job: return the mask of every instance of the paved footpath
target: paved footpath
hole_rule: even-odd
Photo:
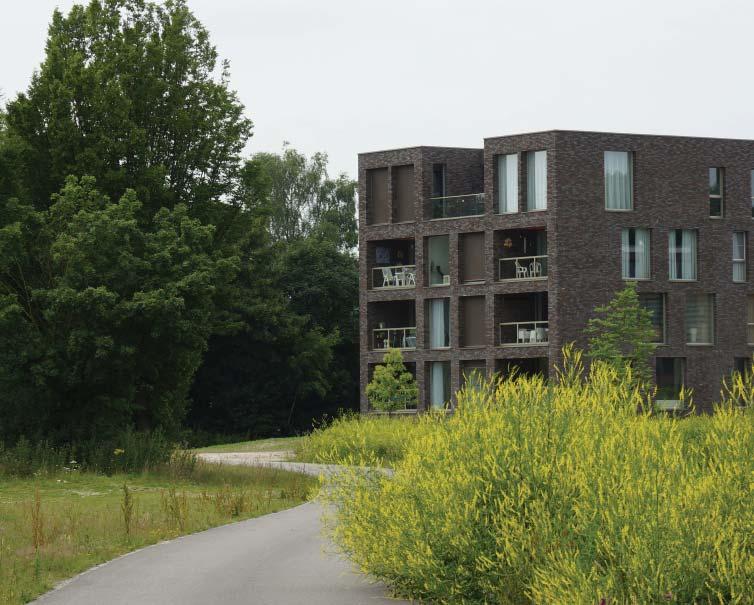
[[[409,602],[387,598],[385,587],[352,570],[350,563],[334,553],[334,547],[323,537],[320,524],[321,506],[311,502],[284,511],[212,529],[148,547],[121,557],[85,572],[35,601],[41,605],[65,604],[70,605],[206,605],[210,604],[279,605],[341,605],[404,604]],[[316,475],[333,471],[332,467],[265,459],[251,454],[202,454],[202,458],[234,464],[258,464]]]

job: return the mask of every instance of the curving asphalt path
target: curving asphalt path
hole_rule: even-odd
[[[81,574],[35,601],[41,605],[205,605],[209,604],[280,605],[340,605],[405,604],[409,602],[387,598],[385,586],[371,582],[366,576],[354,572],[349,562],[335,553],[334,548],[322,535],[320,520],[322,510],[319,504],[311,502],[294,508],[245,521],[219,527],[148,547],[123,556]],[[253,457],[233,455],[231,464],[261,464],[315,475],[334,471],[331,466],[264,460]],[[219,461],[227,455],[202,455],[207,460]]]

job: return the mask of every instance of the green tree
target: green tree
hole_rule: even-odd
[[[649,384],[652,378],[650,361],[654,348],[653,342],[656,336],[652,323],[652,313],[641,305],[634,282],[627,282],[626,286],[618,292],[606,306],[599,306],[595,308],[596,317],[590,318],[586,331],[589,341],[587,356],[593,361],[605,362],[615,369],[621,377],[626,376],[629,368],[633,379],[636,383]]]
[[[68,175],[96,177],[99,189],[115,201],[132,188],[142,203],[141,219],[151,220],[160,208],[186,204],[191,215],[211,222],[220,202],[234,200],[242,149],[251,134],[251,122],[245,117],[236,93],[230,89],[227,62],[218,69],[218,56],[205,28],[193,15],[183,0],[168,0],[159,4],[142,0],[91,0],[87,6],[74,5],[66,16],[56,9],[49,27],[45,57],[28,90],[7,103],[8,134],[23,143],[24,162],[23,187],[39,210],[48,207],[52,194],[60,190]]]
[[[403,357],[399,349],[389,349],[384,356],[383,363],[375,367],[372,381],[367,385],[366,394],[372,407],[377,410],[391,412],[416,406],[418,397],[418,389],[414,377],[406,368],[403,362]]]
[[[11,439],[21,434],[65,441],[107,436],[135,423],[139,428],[162,428],[175,434],[183,417],[190,383],[207,343],[219,283],[235,280],[239,260],[216,254],[213,244],[214,228],[190,217],[184,204],[157,211],[148,230],[136,219],[142,208],[134,191],[128,191],[115,203],[97,191],[93,177],[70,178],[47,210],[37,210],[28,204],[9,202],[5,209],[16,218],[0,228],[0,404],[0,435]]]

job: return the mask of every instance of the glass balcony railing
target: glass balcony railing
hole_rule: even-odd
[[[512,322],[500,323],[500,344],[504,346],[517,345],[542,345],[548,343],[548,321],[531,321],[529,322]]]
[[[407,350],[416,349],[416,326],[412,327],[384,328],[378,328],[373,330],[373,350],[382,350],[392,348]]]
[[[432,219],[454,218],[468,216],[482,215],[485,211],[484,193],[478,193],[456,196],[435,197],[430,198],[431,205]]]
[[[372,289],[385,289],[414,288],[416,285],[416,265],[402,265],[400,266],[395,266],[377,267],[373,268],[372,285]]]
[[[499,280],[525,280],[546,278],[548,275],[548,255],[541,255],[539,256],[534,256],[503,258],[499,259]]]

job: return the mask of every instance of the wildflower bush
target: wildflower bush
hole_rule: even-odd
[[[371,416],[348,413],[318,428],[298,442],[295,449],[297,460],[325,463],[346,464],[360,466],[389,466],[402,459],[416,437],[429,431],[439,422],[439,416],[434,414],[424,414],[419,417],[399,417]]]
[[[448,421],[429,424],[407,444],[404,457],[395,464],[393,476],[354,470],[332,478],[322,497],[333,503],[331,527],[335,540],[363,570],[391,584],[399,594],[440,603],[557,604],[754,603],[754,411],[739,403],[754,390],[750,379],[741,383],[737,396],[726,396],[714,415],[693,420],[652,414],[640,391],[606,364],[594,363],[585,377],[578,352],[566,351],[564,368],[550,385],[538,377],[502,380],[459,393],[457,412]]]

